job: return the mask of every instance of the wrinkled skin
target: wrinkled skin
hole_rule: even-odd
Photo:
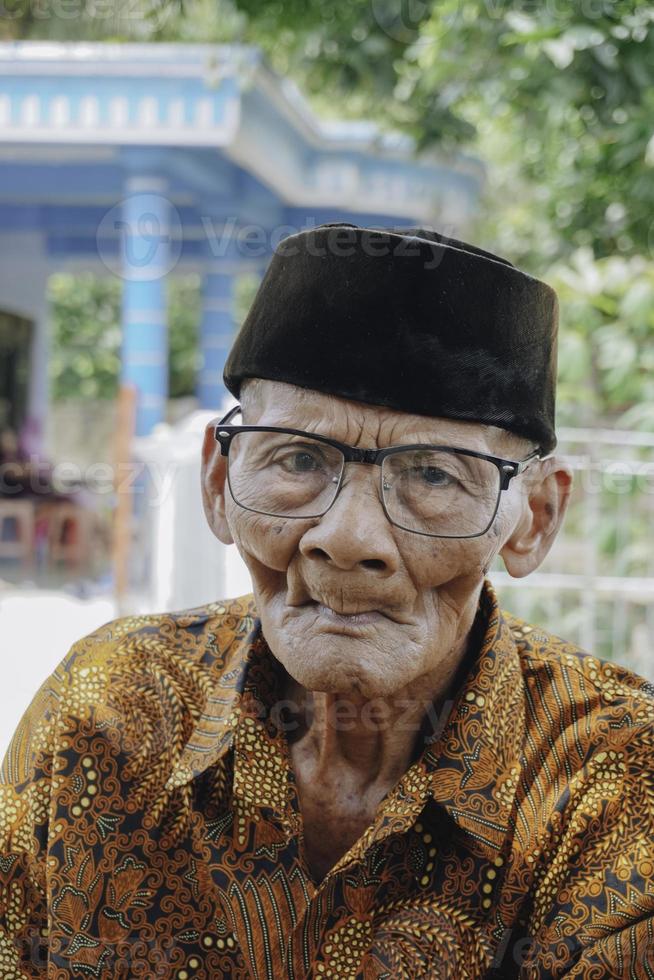
[[[235,543],[250,572],[264,635],[270,648],[287,671],[286,696],[292,704],[291,756],[300,792],[309,865],[319,879],[371,822],[376,806],[410,764],[426,713],[433,719],[450,704],[456,672],[466,652],[484,577],[498,553],[511,576],[524,577],[540,565],[556,538],[568,504],[573,474],[558,456],[532,465],[505,490],[495,522],[484,536],[464,540],[430,538],[391,526],[378,499],[379,467],[348,464],[341,492],[328,512],[319,519],[287,520],[250,513],[233,503],[226,480],[226,461],[209,430],[203,448],[203,500],[210,527],[224,544]],[[517,460],[528,454],[529,444],[500,429],[469,422],[420,416],[343,399],[283,383],[262,381],[244,402],[246,424],[289,426],[334,437],[350,445],[371,448],[418,442],[464,447]],[[376,608],[384,615],[379,621],[357,629],[330,621],[317,610],[317,602],[340,612],[354,613]]]

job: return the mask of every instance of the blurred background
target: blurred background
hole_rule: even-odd
[[[499,560],[490,574],[506,609],[654,679],[654,4],[625,0],[584,0],[572,3],[489,0],[353,0],[341,5],[314,0],[2,0],[0,18],[0,751],[4,749],[29,699],[77,638],[119,614],[178,609],[250,592],[249,576],[234,547],[224,548],[206,529],[199,494],[199,447],[206,422],[235,403],[222,384],[223,362],[275,245],[288,234],[331,220],[383,226],[422,224],[497,252],[556,287],[561,299],[557,420],[559,448],[575,469],[575,490],[564,531],[542,567],[525,580],[510,579]]]

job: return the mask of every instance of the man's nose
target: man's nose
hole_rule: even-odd
[[[299,547],[302,554],[307,557],[326,559],[338,567],[349,569],[361,564],[366,567],[392,572],[398,568],[399,556],[391,524],[386,516],[380,497],[379,485],[380,477],[379,467],[374,465],[347,463],[345,469],[342,486],[332,506],[302,537]]]

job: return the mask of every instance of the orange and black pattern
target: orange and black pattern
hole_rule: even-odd
[[[654,691],[647,682],[501,610],[488,578],[481,593],[477,622],[481,644],[451,710],[380,807],[372,824],[320,883],[313,882],[304,857],[302,822],[285,733],[277,709],[281,669],[264,641],[252,595],[174,614],[118,619],[78,642],[36,695],[17,730],[3,764],[0,791],[0,975],[3,980],[22,978],[129,980],[140,978],[259,980],[469,978],[654,978]]]

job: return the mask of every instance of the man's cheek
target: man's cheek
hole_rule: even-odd
[[[406,567],[415,573],[414,580],[419,588],[427,590],[444,586],[451,581],[469,572],[474,562],[475,554],[462,547],[462,542],[456,539],[418,538],[414,541],[409,541],[409,547],[403,548],[402,555]]]
[[[254,519],[231,525],[232,533],[239,552],[249,569],[252,575],[264,576],[267,571],[285,572],[297,549],[298,535],[272,518],[262,518],[258,515],[248,515]]]
[[[463,549],[457,541],[452,553],[429,565],[426,561],[411,567],[417,570],[413,580],[417,593],[425,604],[422,608],[426,623],[437,622],[442,630],[444,618],[458,620],[469,603],[471,594],[477,589],[488,573],[497,553],[496,543],[489,544],[484,538],[479,538],[478,542],[484,542],[485,547],[478,543],[474,543],[474,548],[469,546],[474,542],[468,542],[468,547]]]

